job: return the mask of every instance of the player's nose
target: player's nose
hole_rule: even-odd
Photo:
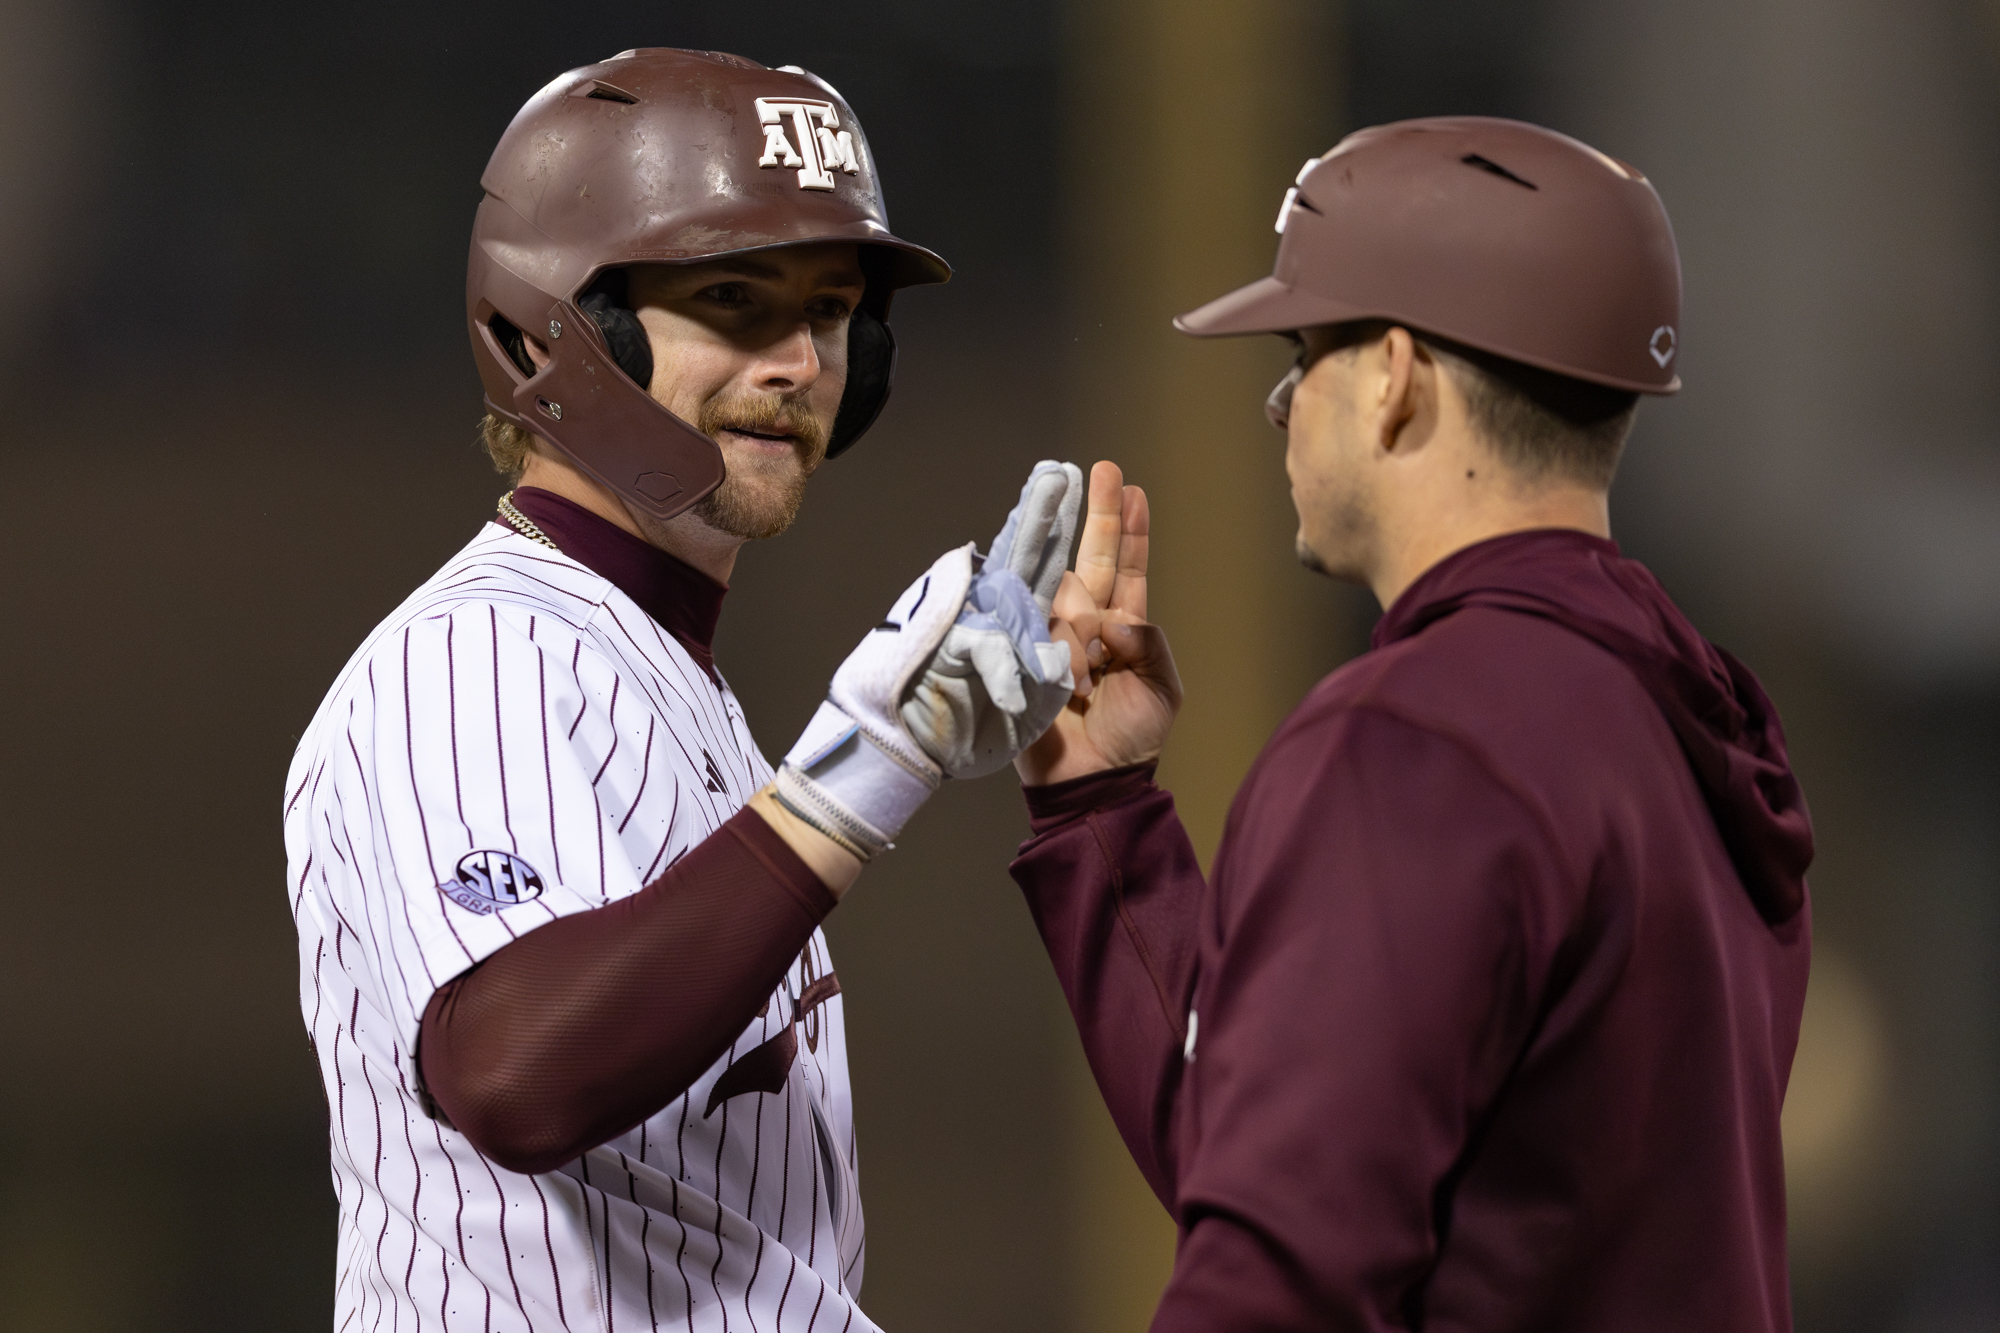
[[[788,329],[783,335],[760,352],[754,376],[759,387],[794,391],[810,388],[819,378],[821,366],[810,323],[802,321]]]

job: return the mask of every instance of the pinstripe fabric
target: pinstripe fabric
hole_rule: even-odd
[[[687,1329],[775,1333],[874,1329],[856,1306],[864,1248],[841,1001],[823,982],[833,968],[819,932],[763,1011],[688,1093],[635,1129],[555,1172],[533,1177],[507,1172],[426,1113],[413,1055],[422,1011],[436,987],[531,928],[635,892],[732,815],[771,776],[733,696],[612,584],[567,557],[490,525],[371,634],[340,675],[301,742],[288,777],[284,822],[305,1015],[327,1090],[339,1225],[337,1330]],[[437,888],[470,851],[508,852],[538,872],[540,896],[482,914],[449,899]],[[736,1094],[709,1109],[709,1093],[728,1066],[792,1028],[798,1052],[781,1092]]]

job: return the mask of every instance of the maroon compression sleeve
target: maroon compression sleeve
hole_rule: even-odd
[[[833,895],[760,815],[745,808],[640,892],[597,909],[566,916],[525,934],[436,991],[422,1017],[418,1061],[428,1092],[446,1117],[479,1151],[511,1170],[532,1174],[553,1169],[627,1130],[680,1096],[721,1055],[767,999],[835,902]]]

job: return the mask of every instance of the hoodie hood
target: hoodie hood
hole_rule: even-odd
[[[1806,901],[1805,873],[1813,857],[1813,833],[1803,794],[1790,766],[1776,711],[1753,673],[1736,658],[1700,637],[1645,567],[1621,556],[1615,543],[1577,531],[1552,529],[1505,535],[1462,549],[1429,569],[1399,597],[1375,628],[1374,647],[1396,642],[1465,607],[1481,606],[1544,618],[1594,642],[1626,664],[1650,694],[1677,736],[1740,878],[1761,916],[1772,925],[1791,919]]]

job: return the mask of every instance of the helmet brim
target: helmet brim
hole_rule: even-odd
[[[1176,329],[1197,338],[1292,333],[1310,328],[1373,319],[1398,323],[1541,369],[1615,389],[1654,395],[1671,395],[1683,387],[1677,374],[1663,384],[1577,370],[1574,366],[1497,347],[1481,347],[1480,342],[1448,330],[1433,329],[1394,312],[1337,301],[1286,284],[1270,276],[1245,285],[1173,320]]]
[[[940,256],[925,248],[897,238],[859,242],[875,251],[883,278],[895,288],[946,283],[952,276],[952,268]]]
[[[867,254],[864,265],[872,280],[879,280],[890,290],[949,282],[953,273],[948,263],[932,251],[874,228],[831,229],[813,234],[711,250],[667,253],[644,247],[611,257],[597,267],[585,281],[585,287],[606,269],[647,265],[691,265],[818,244],[855,244]]]
[[[1195,337],[1215,337],[1288,332],[1369,317],[1370,312],[1291,286],[1266,276],[1174,318],[1176,329]]]

